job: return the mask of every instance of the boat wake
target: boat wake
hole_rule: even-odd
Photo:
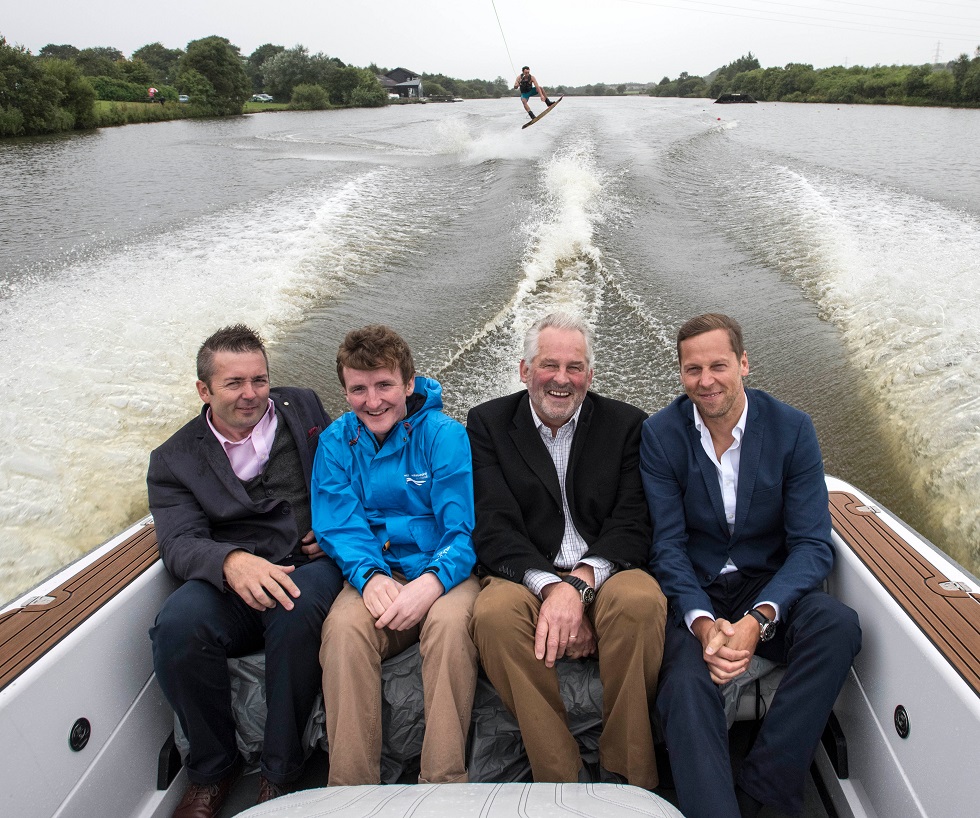
[[[0,353],[6,362],[0,420],[8,435],[0,456],[0,600],[11,597],[146,512],[144,477],[148,452],[190,417],[200,405],[195,392],[193,362],[201,338],[218,327],[238,320],[257,328],[271,345],[305,318],[312,306],[354,287],[369,287],[372,278],[398,259],[417,252],[448,205],[445,188],[434,177],[382,167],[302,189],[289,189],[267,199],[204,218],[134,246],[118,246],[97,258],[74,263],[43,280],[21,281],[0,303]],[[407,201],[419,217],[410,221],[403,218]]]
[[[458,342],[433,374],[444,382],[448,412],[464,417],[468,406],[521,388],[517,364],[522,355],[523,336],[533,322],[550,311],[561,310],[585,316],[597,335],[596,387],[626,400],[642,401],[650,389],[635,372],[636,355],[649,347],[648,354],[655,354],[670,346],[669,331],[630,290],[617,259],[606,257],[598,244],[606,222],[623,215],[625,206],[616,193],[615,180],[597,162],[595,141],[578,136],[561,144],[547,159],[540,162],[537,191],[524,216],[525,248],[515,286],[496,312],[472,334]]]
[[[925,505],[933,528],[947,533],[949,553],[968,566],[980,564],[980,434],[980,382],[975,376],[980,363],[980,294],[974,284],[980,276],[980,220],[973,216],[884,185],[827,168],[744,161],[733,172],[715,177],[719,223],[747,254],[798,282],[826,318],[838,328],[856,367],[864,374],[880,419],[883,439],[904,452],[904,461],[913,463],[907,477],[913,491],[931,499]]]

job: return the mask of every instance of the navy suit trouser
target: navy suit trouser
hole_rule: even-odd
[[[796,815],[802,810],[805,779],[819,739],[862,640],[857,615],[852,609],[820,590],[806,593],[788,612],[783,612],[774,639],[757,647],[756,654],[787,666],[753,746],[742,763],[737,783],[747,794],[781,812]],[[723,697],[710,677],[699,640],[691,634],[681,618],[675,616],[668,622],[657,709],[666,741],[681,811],[688,818],[740,818],[735,796]],[[770,577],[746,578],[738,572],[722,576],[708,589],[717,616],[737,622],[755,599]]]
[[[300,776],[305,759],[302,737],[322,681],[318,655],[323,621],[342,584],[342,574],[330,558],[320,558],[300,565],[289,575],[301,592],[290,612],[280,604],[261,612],[251,608],[234,591],[223,592],[204,580],[188,580],[167,599],[150,631],[155,671],[162,691],[176,713],[190,746],[186,763],[189,779],[196,784],[213,784],[231,772],[238,759],[227,660],[265,649],[267,714],[261,763],[262,773],[273,783],[286,784]]]

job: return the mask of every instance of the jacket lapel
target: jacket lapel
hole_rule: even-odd
[[[257,508],[232,468],[229,460],[221,445],[208,426],[205,407],[199,418],[198,440],[205,460],[227,491],[239,502],[251,509]]]
[[[741,442],[741,451],[739,464],[738,485],[736,500],[736,515],[733,533],[733,540],[738,536],[748,514],[759,468],[765,433],[765,423],[760,420],[760,401],[749,399],[749,404],[745,432]]]
[[[569,475],[577,475],[576,466],[577,462],[588,438],[594,407],[594,403],[588,392],[583,401],[576,425],[569,457],[568,471],[566,477],[566,495],[572,517],[575,518],[576,514],[574,499],[576,493],[568,483]]]
[[[693,405],[689,400],[684,409],[691,446],[699,469],[705,490],[709,498],[718,523],[726,534],[728,534],[728,525],[725,513],[723,500],[719,484],[717,467],[708,455],[702,443],[701,435],[694,422]]]
[[[548,490],[557,505],[561,508],[560,488],[554,462],[548,452],[533,421],[528,397],[525,395],[519,403],[511,423],[510,434],[518,452],[531,470]]]
[[[297,449],[305,475],[309,476],[312,472],[312,459],[309,446],[299,443],[307,440],[307,430],[300,428],[300,420],[295,409],[289,401],[284,400],[278,395],[272,393],[271,397],[275,405],[277,415],[281,423],[284,421],[289,432],[297,443]]]

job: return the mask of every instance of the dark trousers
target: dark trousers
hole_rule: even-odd
[[[283,785],[300,776],[305,758],[301,738],[322,682],[318,655],[323,621],[342,584],[342,573],[328,557],[304,563],[289,575],[301,591],[290,612],[280,605],[262,612],[252,609],[233,591],[222,592],[204,580],[190,580],[177,589],[166,601],[150,631],[155,671],[162,690],[175,712],[189,743],[188,778],[196,784],[214,783],[229,773],[238,759],[227,659],[247,655],[265,647],[267,716],[261,762],[262,772],[269,780]]]
[[[852,609],[820,590],[810,591],[788,611],[782,611],[775,638],[758,646],[756,655],[788,665],[755,742],[741,767],[737,784],[753,798],[784,813],[796,815],[802,810],[805,779],[819,739],[862,640],[857,615]],[[681,811],[689,818],[740,818],[735,797],[722,695],[710,677],[702,655],[702,646],[680,617],[675,616],[668,622],[660,686],[656,704],[666,741]],[[717,616],[737,622],[756,599],[770,577],[747,577],[737,572],[722,576],[707,588]]]

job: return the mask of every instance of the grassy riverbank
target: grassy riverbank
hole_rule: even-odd
[[[163,104],[144,102],[124,102],[97,100],[95,104],[96,127],[108,127],[131,124],[167,121],[202,116],[191,104],[168,102]],[[268,111],[289,110],[288,103],[268,103],[246,102],[243,108],[243,113],[258,113]]]
[[[129,102],[96,100],[94,110],[96,127],[107,127],[130,124],[166,121],[184,118],[191,116],[188,106],[180,103],[169,103]]]

